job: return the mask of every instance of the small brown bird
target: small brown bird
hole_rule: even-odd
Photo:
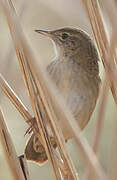
[[[98,62],[99,58],[96,47],[91,39],[88,34],[81,30],[73,28],[63,28],[52,31],[36,30],[36,32],[44,35],[50,38],[54,44],[55,50],[56,52],[56,56],[52,62],[47,66],[47,70],[53,82],[56,86],[60,93],[63,97],[68,107],[72,112],[75,119],[78,123],[81,129],[85,127],[88,122],[95,107],[97,99],[99,92],[100,82]],[[37,138],[33,134],[28,142],[26,147],[25,152],[27,159],[34,161],[40,164],[46,161],[47,157],[44,149]],[[72,136],[66,129],[62,124],[60,124],[65,140],[72,138]],[[56,147],[55,143],[53,143],[55,146]]]

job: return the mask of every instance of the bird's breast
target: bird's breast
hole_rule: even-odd
[[[98,78],[90,76],[83,70],[83,68],[73,61],[68,62],[64,61],[58,61],[54,60],[56,61],[51,62],[48,67],[47,70],[49,73],[52,80],[56,86],[66,103],[69,108],[73,114],[76,120],[78,120],[80,124],[81,128],[84,127],[90,116],[95,106],[96,102],[98,96],[99,86]]]

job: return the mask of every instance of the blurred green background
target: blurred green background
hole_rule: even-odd
[[[13,1],[20,16],[21,22],[24,28],[24,30],[33,48],[38,55],[39,59],[43,62],[45,66],[50,62],[55,55],[52,43],[46,38],[39,35],[34,32],[35,29],[54,29],[67,26],[81,28],[89,33],[93,37],[91,27],[88,19],[80,0],[71,0],[67,1],[59,0],[45,0],[47,1],[40,0],[36,0],[32,2],[31,0],[15,0]],[[13,46],[11,38],[6,21],[1,10],[0,13],[0,71],[24,103],[32,114],[32,111],[29,100],[23,81],[16,56],[14,52]],[[28,136],[24,137],[24,134],[28,126],[26,124],[19,113],[4,94],[0,89],[0,106],[4,114],[4,117],[10,133],[18,155],[20,155],[23,153],[24,149]],[[109,91],[108,101],[107,105],[103,130],[101,138],[99,154],[99,158],[104,169],[108,172],[108,167],[111,157],[111,153],[112,153],[110,148],[112,144],[113,134],[117,116],[116,107],[111,94]],[[50,180],[54,179],[49,163],[41,167],[31,162],[28,162],[29,171],[30,175],[30,179],[37,179]],[[71,140],[67,144],[67,148],[79,173],[81,178],[87,165],[83,161],[83,159],[79,152],[76,150],[75,146]],[[87,127],[82,131],[89,142],[91,144],[94,136],[95,130],[96,119],[98,112],[98,103],[90,121]],[[10,180],[12,179],[2,150],[2,146],[0,144],[0,180]],[[103,80],[103,66],[100,60],[100,74]]]

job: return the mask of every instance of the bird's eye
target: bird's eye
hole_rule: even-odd
[[[63,33],[62,35],[62,39],[64,39],[68,38],[69,35],[67,33]]]

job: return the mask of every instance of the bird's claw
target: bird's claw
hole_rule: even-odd
[[[30,119],[25,122],[32,124],[30,126],[26,131],[24,135],[24,136],[31,133],[33,129],[34,126],[35,128],[36,121],[35,117],[34,117]]]

